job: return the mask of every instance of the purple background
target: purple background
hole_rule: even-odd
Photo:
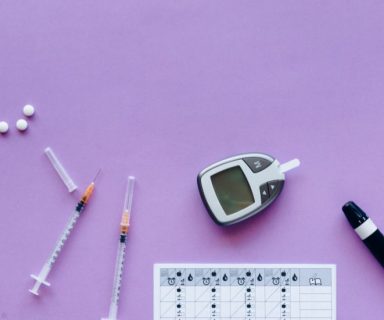
[[[341,213],[342,204],[352,198],[369,213],[376,223],[384,228],[383,180],[384,54],[384,5],[382,1],[201,1],[30,1],[0,1],[0,119],[10,121],[11,132],[0,138],[1,158],[0,211],[0,320],[97,319],[108,314],[120,218],[127,174],[134,174],[137,180],[120,311],[121,319],[152,319],[152,267],[157,262],[337,263],[338,319],[378,319],[382,317],[384,273],[382,269],[354,234]],[[195,180],[198,172],[207,165],[228,156],[249,151],[269,152],[283,162],[298,156],[303,163],[300,168],[288,174],[285,189],[277,202],[262,215],[227,229],[216,226],[207,214],[200,200]],[[43,288],[38,299],[27,292],[34,282],[28,276],[39,271],[68,219],[78,195],[69,195],[43,154],[45,146],[52,147],[82,190],[101,166],[103,170],[94,196],[49,278],[52,288]],[[17,133],[14,125],[25,103],[35,104],[37,112],[26,134]]]

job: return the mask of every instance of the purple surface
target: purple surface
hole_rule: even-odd
[[[0,118],[9,121],[12,132],[0,138],[1,157],[0,212],[0,320],[97,319],[108,313],[120,218],[127,174],[134,174],[137,180],[120,312],[121,319],[152,319],[152,266],[156,262],[336,263],[338,268],[338,319],[378,319],[382,317],[384,273],[382,269],[353,233],[341,212],[342,203],[353,198],[384,229],[383,179],[384,55],[384,4],[380,1],[174,1],[0,1]],[[195,180],[200,169],[227,156],[248,151],[259,151],[272,154],[282,161],[297,157],[302,160],[301,168],[288,174],[285,189],[277,202],[262,215],[232,228],[222,229],[212,222],[200,201]],[[103,170],[95,194],[49,278],[52,288],[43,288],[38,299],[27,292],[33,283],[28,274],[38,272],[65,224],[77,199],[68,193],[42,153],[46,145],[53,148],[77,183],[84,188],[100,166]],[[25,103],[33,103],[38,111],[26,134],[17,133],[14,126]],[[367,303],[361,307],[362,296]]]

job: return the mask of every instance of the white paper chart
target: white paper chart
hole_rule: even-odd
[[[210,320],[287,320],[292,319],[299,320],[336,320],[336,265],[297,265],[227,264],[156,264],[154,268],[154,320],[182,320],[187,319]]]

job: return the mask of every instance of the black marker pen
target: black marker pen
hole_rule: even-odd
[[[345,204],[342,209],[346,217],[351,225],[364,243],[382,266],[384,268],[384,237],[383,235],[373,222],[366,214],[362,209],[357,206],[354,202],[350,201]]]

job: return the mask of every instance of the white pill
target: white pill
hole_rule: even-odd
[[[0,133],[6,133],[8,131],[9,127],[8,123],[4,121],[1,121],[0,124]]]
[[[30,117],[34,114],[35,110],[33,106],[28,104],[23,107],[23,112],[25,116]]]
[[[16,126],[19,131],[25,131],[27,129],[28,125],[27,121],[23,119],[19,119],[18,121],[17,119]]]

